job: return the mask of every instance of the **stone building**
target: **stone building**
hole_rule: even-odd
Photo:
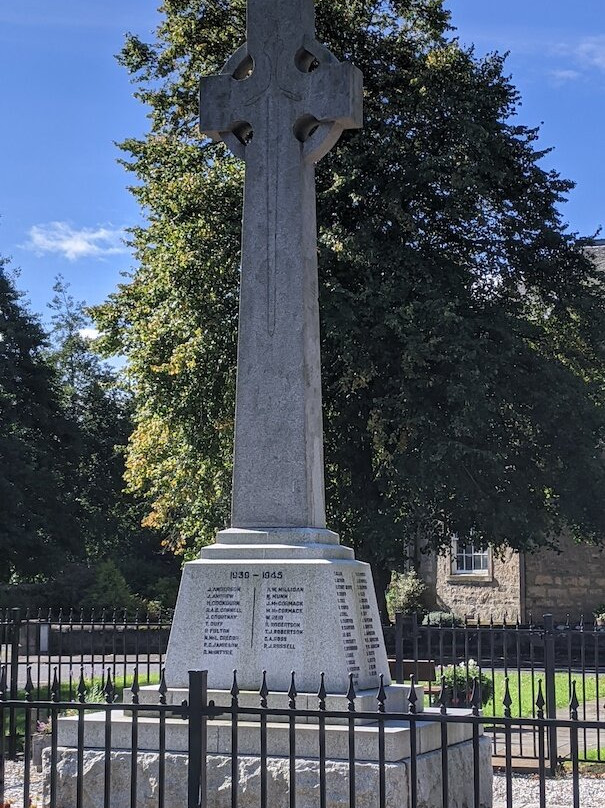
[[[474,551],[472,544],[464,545],[458,553],[457,543],[454,539],[452,550],[444,556],[421,555],[419,574],[427,584],[427,606],[475,620],[487,621],[491,615],[498,623],[504,618],[526,622],[532,614],[537,622],[546,613],[552,613],[561,621],[568,614],[576,621],[582,613],[591,620],[593,609],[605,603],[605,550],[592,546],[575,544],[570,540],[562,540],[560,553],[544,549],[532,555],[509,550],[500,556],[490,549]]]
[[[490,549],[484,551],[474,548],[470,541],[463,544],[454,538],[450,552],[442,556],[421,553],[418,560],[419,574],[427,584],[427,606],[452,613],[462,617],[486,620],[491,616],[497,621],[506,619],[527,621],[532,614],[537,620],[545,613],[553,613],[557,619],[564,619],[568,613],[575,620],[582,614],[591,620],[593,609],[605,603],[605,551],[592,546],[575,544],[570,540],[562,540],[559,552],[544,550],[531,554],[507,551],[501,556]],[[598,267],[605,271],[605,239],[600,239],[588,248]]]

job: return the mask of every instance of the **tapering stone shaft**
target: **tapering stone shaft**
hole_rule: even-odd
[[[325,527],[322,414],[321,397],[314,165],[335,143],[343,129],[361,126],[361,74],[349,64],[340,63],[314,39],[313,0],[250,0],[248,13],[247,42],[227,63],[222,74],[201,80],[201,130],[227,143],[246,163],[242,252],[232,511],[233,528]]]

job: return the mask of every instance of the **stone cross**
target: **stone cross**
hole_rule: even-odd
[[[314,164],[333,147],[343,130],[362,126],[362,75],[349,63],[341,63],[315,39],[314,0],[247,0],[247,41],[226,63],[221,74],[202,79],[200,89],[200,130],[214,139],[224,141],[234,154],[246,160],[239,324],[232,513],[232,528],[325,528],[325,520]]]

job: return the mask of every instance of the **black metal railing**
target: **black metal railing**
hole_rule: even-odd
[[[581,720],[599,725],[594,731],[584,728],[579,737],[579,759],[605,761],[605,741],[600,724],[605,719],[602,703],[605,693],[605,677],[603,673],[605,636],[603,628],[595,623],[586,623],[583,619],[555,624],[552,615],[544,615],[542,624],[527,623],[502,624],[444,620],[437,625],[424,625],[416,615],[397,615],[394,637],[394,674],[398,680],[412,672],[425,683],[429,699],[433,699],[442,676],[446,678],[453,703],[463,706],[468,703],[473,678],[479,678],[484,688],[483,716],[495,718],[503,716],[504,681],[510,682],[511,714],[514,718],[538,718],[536,701],[540,681],[543,689],[545,718],[552,719],[545,748],[552,773],[569,752],[569,739],[557,737],[556,719],[566,717],[573,680],[577,683],[578,710]],[[513,759],[537,760],[541,754],[537,732],[529,724],[525,727],[518,726],[513,741]],[[494,757],[499,758],[505,754],[504,739],[500,724],[495,722],[491,731]]]
[[[576,679],[579,718],[599,725],[596,729],[584,728],[579,737],[579,760],[605,762],[605,735],[599,726],[604,717],[602,704],[605,697],[604,651],[605,630],[596,624],[568,620],[557,625],[547,614],[541,624],[472,623],[425,625],[415,616],[398,616],[394,630],[385,630],[393,655],[393,675],[400,682],[412,675],[425,686],[429,703],[437,699],[441,677],[445,675],[450,705],[468,706],[474,677],[482,682],[483,701],[482,710],[484,717],[503,718],[504,679],[510,681],[511,715],[515,718],[537,718],[536,702],[539,679],[542,683],[545,717],[553,720],[546,743],[549,770],[553,772],[569,752],[569,737],[557,733],[555,718],[565,718],[572,680]],[[37,701],[50,700],[53,672],[56,667],[61,698],[70,701],[77,696],[77,681],[82,667],[89,690],[102,689],[108,667],[115,684],[126,687],[136,664],[142,683],[158,683],[165,657],[171,614],[130,615],[123,610],[71,611],[29,613],[16,609],[0,610],[0,666],[6,668],[7,691],[13,701],[23,697],[28,668],[34,685],[33,698]],[[540,756],[539,736],[532,725],[517,725],[513,734],[512,758],[537,763]],[[503,759],[506,751],[501,724],[494,722],[490,730],[494,760]],[[12,754],[15,750],[17,727],[12,716],[7,743]]]
[[[271,696],[264,676],[254,704],[242,703],[235,672],[228,705],[218,706],[208,699],[206,671],[190,672],[188,699],[178,704],[167,703],[165,682],[160,683],[154,703],[142,703],[136,670],[128,701],[119,702],[110,670],[106,671],[103,699],[90,703],[85,680],[81,672],[74,700],[62,700],[57,676],[53,676],[50,700],[35,700],[30,670],[23,699],[7,699],[5,672],[0,683],[0,724],[4,729],[9,712],[17,714],[22,741],[16,761],[9,760],[4,731],[0,737],[0,805],[25,808],[39,804],[54,808],[68,804],[78,808],[87,808],[94,765],[100,774],[95,781],[95,804],[107,807],[118,803],[127,806],[180,804],[192,808],[212,808],[219,803],[237,808],[244,796],[250,803],[250,789],[257,789],[255,803],[264,808],[278,804],[296,808],[298,763],[304,760],[303,804],[311,788],[319,808],[335,805],[351,808],[358,804],[386,808],[394,804],[417,807],[428,776],[433,782],[431,806],[450,806],[450,797],[470,808],[482,808],[491,803],[491,769],[482,765],[484,729],[497,725],[505,743],[503,804],[514,808],[513,738],[520,727],[531,726],[541,751],[537,773],[537,805],[548,808],[549,772],[546,751],[551,727],[569,736],[570,751],[567,777],[570,787],[570,807],[583,808],[580,801],[579,741],[583,730],[605,729],[603,723],[581,719],[575,681],[572,685],[568,718],[549,719],[545,716],[542,686],[538,685],[535,719],[513,717],[510,681],[506,681],[502,717],[482,716],[480,680],[474,681],[468,710],[448,707],[446,684],[441,682],[435,708],[419,712],[414,688],[410,689],[406,713],[389,713],[387,691],[382,686],[377,689],[375,710],[360,710],[352,680],[340,710],[331,709],[322,676],[314,703],[306,693],[301,707],[293,673],[285,707],[269,706]],[[387,749],[390,730],[404,722],[409,731],[408,777],[401,781],[408,794],[393,793],[392,762]],[[32,744],[36,713],[47,712],[49,728],[41,784]],[[465,796],[460,797],[460,763],[451,744],[451,732],[459,724],[466,726],[465,771]],[[367,751],[359,752],[360,733],[369,726],[374,740],[375,780],[362,792],[368,769]],[[428,721],[439,729],[428,769],[423,761],[421,732]],[[66,748],[59,735],[60,717],[71,713],[73,746]],[[208,753],[209,732],[222,733],[221,753]],[[99,729],[91,752],[87,726],[93,712]],[[334,722],[345,742],[338,755],[333,754]],[[275,726],[282,726],[283,746],[275,753]],[[175,742],[174,723],[183,725],[180,737],[186,737],[184,745]],[[250,744],[255,746],[254,766],[250,766]],[[309,745],[309,726],[313,728],[314,745]]]
[[[114,682],[122,686],[128,686],[135,665],[142,683],[158,683],[163,666],[170,628],[171,614],[159,612],[153,615],[130,614],[125,610],[109,609],[29,612],[18,609],[0,610],[0,666],[6,669],[8,693],[13,701],[23,698],[28,674],[33,685],[32,698],[38,702],[51,700],[55,670],[61,699],[71,701],[76,697],[79,676],[83,670],[88,690],[103,690],[108,668]],[[10,727],[7,742],[11,754],[15,752],[16,728],[14,716],[11,712]]]

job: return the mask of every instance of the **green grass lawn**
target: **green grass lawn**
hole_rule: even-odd
[[[509,671],[509,689],[512,700],[511,713],[512,717],[531,717],[536,714],[535,701],[538,695],[538,681],[541,677],[544,689],[544,678],[536,671],[533,678],[533,690],[531,672],[523,671],[519,674],[515,671]],[[493,677],[494,693],[483,709],[484,715],[489,716],[504,717],[503,701],[505,692],[505,673],[496,670]],[[572,675],[572,680],[576,680],[577,694],[580,703],[594,701],[597,697],[597,681],[595,675],[587,675],[583,681],[581,675]],[[570,698],[569,687],[569,677],[567,673],[561,672],[555,674],[555,695],[557,708],[564,708],[568,706]],[[599,677],[598,688],[598,697],[605,697],[605,675]],[[439,689],[438,683],[434,682],[431,685],[431,694],[437,694]],[[483,673],[492,678],[491,673],[484,668]],[[424,687],[428,692],[428,683],[424,681]]]

